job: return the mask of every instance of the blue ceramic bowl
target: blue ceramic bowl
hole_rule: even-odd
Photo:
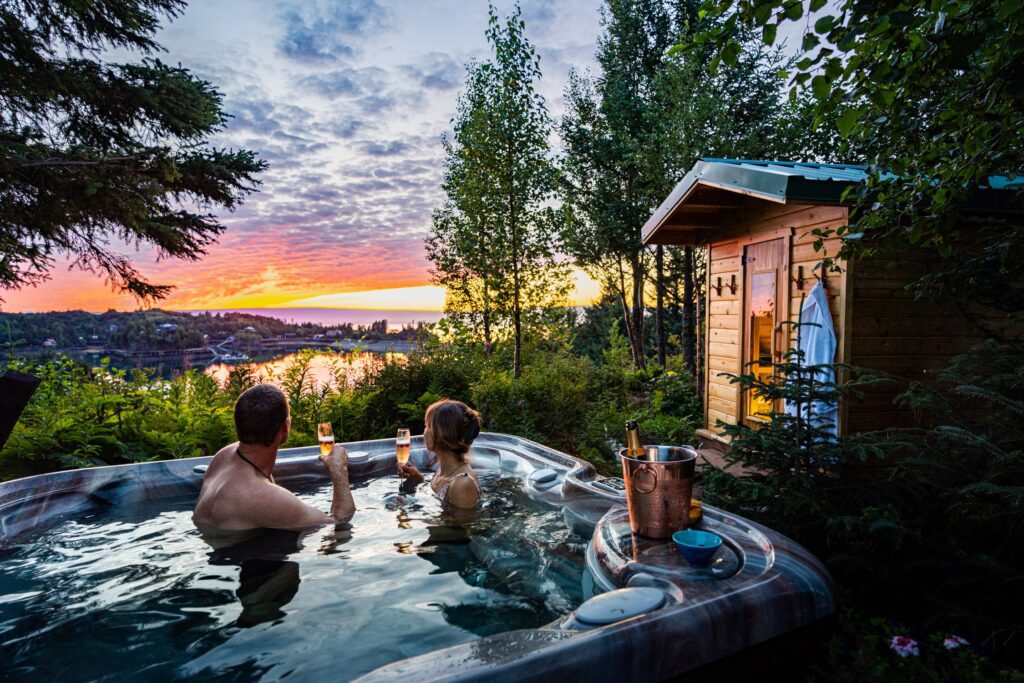
[[[679,553],[690,563],[694,565],[705,565],[710,562],[722,543],[722,538],[716,534],[699,530],[688,529],[673,533],[672,539]]]

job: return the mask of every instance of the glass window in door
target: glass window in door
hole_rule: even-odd
[[[773,346],[776,304],[776,272],[772,270],[767,272],[753,273],[750,279],[748,331],[748,358],[751,362],[747,371],[764,381],[773,374]],[[773,408],[770,400],[752,391],[747,402],[747,416],[766,420]]]

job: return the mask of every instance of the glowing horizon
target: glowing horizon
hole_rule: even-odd
[[[389,288],[319,295],[268,306],[256,306],[260,308],[323,308],[365,310],[394,310],[443,312],[446,292],[444,287],[433,285]],[[570,305],[579,306],[589,305],[599,297],[600,291],[599,285],[582,271],[576,269],[573,273],[574,285],[570,298]]]
[[[203,298],[193,301],[183,300],[173,295],[167,299],[153,304],[152,308],[187,311],[245,309],[292,309],[311,308],[360,310],[444,312],[445,288],[427,284],[398,287],[384,287],[354,291],[337,292],[294,298],[285,292],[270,290],[241,297]],[[74,310],[97,312],[111,309],[120,310],[137,310],[141,308],[132,298],[107,291],[105,296],[97,299],[91,287],[84,288],[80,276],[87,276],[92,284],[101,283],[95,276],[85,273],[61,282],[52,281],[39,287],[5,293],[6,302],[0,308],[1,312],[44,312]],[[573,270],[574,286],[569,298],[572,306],[588,306],[600,296],[600,285],[581,270]],[[46,304],[55,292],[65,307],[59,308]],[[98,305],[88,305],[88,301],[103,301]],[[83,293],[87,296],[84,300],[78,297]],[[16,302],[14,306],[9,305],[12,299]]]

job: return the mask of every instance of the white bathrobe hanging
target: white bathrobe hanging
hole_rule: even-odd
[[[800,312],[799,344],[796,349],[803,352],[803,364],[808,366],[819,365],[830,365],[834,362],[837,343],[825,288],[819,281],[809,293]],[[812,420],[815,425],[830,432],[834,436],[838,436],[838,401],[824,401],[820,400],[807,403],[803,407],[804,417]],[[832,368],[818,370],[815,379],[819,382],[835,382],[835,374]],[[797,415],[797,405],[787,400],[785,408],[789,415]]]

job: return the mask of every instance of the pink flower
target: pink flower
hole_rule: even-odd
[[[919,656],[919,650],[917,641],[905,636],[893,636],[890,645],[891,649],[901,657],[914,656]]]
[[[948,650],[953,650],[965,645],[969,645],[969,642],[965,639],[957,635],[953,635],[943,641],[943,646]]]

